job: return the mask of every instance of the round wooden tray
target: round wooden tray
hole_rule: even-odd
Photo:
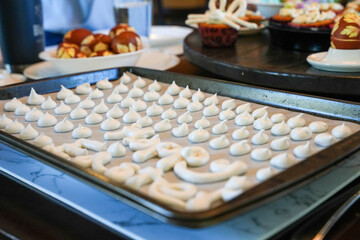
[[[226,48],[214,48],[204,47],[201,42],[199,33],[196,30],[184,39],[184,53],[186,58],[194,64],[211,72],[231,80],[260,86],[305,93],[355,101],[360,101],[360,73],[350,73],[330,72],[318,70],[312,67],[306,62],[306,57],[312,53],[284,49],[270,44],[269,35],[267,31],[255,35],[239,37],[234,47]]]

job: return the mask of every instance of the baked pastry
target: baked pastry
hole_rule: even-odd
[[[112,50],[116,53],[126,53],[136,51],[142,49],[142,43],[140,38],[139,35],[134,32],[130,31],[125,31],[116,36],[112,39],[111,46]]]

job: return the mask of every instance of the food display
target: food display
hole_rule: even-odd
[[[73,89],[68,89],[62,86],[58,92],[41,95],[32,88],[29,96],[19,99],[1,101],[2,116],[0,120],[0,129],[52,153],[98,177],[117,185],[129,187],[155,200],[180,211],[195,212],[211,209],[230,200],[314,154],[360,130],[359,125],[348,122],[333,120],[230,98],[204,92],[200,89],[193,90],[188,87],[180,87],[175,81],[170,85],[129,73],[124,73],[120,79],[113,81],[106,79],[99,80],[93,87],[88,83],[80,84]]]
[[[94,57],[107,56],[117,54],[133,52],[143,48],[142,42],[139,35],[135,31],[135,29],[126,24],[119,24],[110,30],[110,35],[100,34],[96,34],[86,29],[75,29],[71,30],[64,35],[63,43],[58,46],[56,57],[65,59],[72,58],[79,58]]]

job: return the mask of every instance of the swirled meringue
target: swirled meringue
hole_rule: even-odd
[[[103,97],[104,95],[104,93],[100,90],[97,88],[96,89],[92,91],[89,95],[91,99],[98,99]]]
[[[272,155],[272,152],[267,148],[256,148],[258,149],[254,149],[251,153],[251,157],[253,160],[260,161],[266,161],[270,159]]]
[[[125,133],[121,130],[117,131],[107,132],[104,134],[104,140],[108,141],[115,140],[121,140],[126,137]]]
[[[204,101],[205,97],[205,96],[201,91],[199,87],[197,91],[197,92],[192,95],[192,101],[197,101],[201,102]]]
[[[225,100],[222,104],[222,110],[228,110],[226,109],[234,110],[236,107],[235,99],[227,99],[229,100]]]
[[[177,115],[176,111],[175,111],[171,108],[169,108],[169,109],[165,111],[161,114],[161,118],[164,119],[169,119],[169,120],[173,119],[177,117]]]
[[[190,105],[190,100],[186,98],[181,97],[175,100],[173,105],[174,107],[174,108],[178,109],[182,109],[186,108],[189,103]]]
[[[209,146],[213,149],[222,149],[228,147],[230,145],[230,141],[227,139],[225,135],[222,135],[213,139],[209,142]]]
[[[110,116],[115,119],[118,118],[122,117],[123,116],[123,112],[120,108],[120,104],[119,103],[115,104],[106,114],[106,117],[109,117]]]
[[[41,104],[45,101],[45,97],[39,94],[37,94],[34,88],[31,88],[30,94],[27,100],[27,104],[32,105],[39,105]]]
[[[107,112],[109,109],[109,108],[105,103],[103,98],[100,103],[96,106],[94,108],[94,112],[99,113],[97,114],[102,114]]]
[[[146,85],[146,81],[139,76],[138,76],[136,80],[134,82],[133,87],[140,88],[144,88]]]
[[[117,141],[113,143],[107,148],[107,151],[111,153],[112,157],[121,157],[125,155],[126,154],[126,150],[124,146],[118,141]]]
[[[345,123],[343,123],[340,125],[335,127],[332,131],[332,135],[338,139],[343,139],[351,135],[352,133],[351,129],[347,126],[346,127]]]
[[[193,119],[190,113],[188,111],[186,112],[185,112],[181,115],[178,117],[177,121],[179,124],[186,123],[190,123],[192,120]]]
[[[181,125],[172,129],[172,132],[173,136],[178,137],[184,137],[188,135],[189,133],[189,128],[187,124],[186,123],[182,123]]]
[[[143,127],[147,127],[152,125],[153,124],[153,120],[147,115],[145,116],[140,118],[135,122],[138,124],[142,126]]]
[[[105,131],[109,131],[119,129],[121,125],[121,124],[118,120],[114,119],[110,116],[101,123],[100,128]]]
[[[47,136],[42,133],[40,133],[40,135],[34,139],[34,144],[39,147],[42,148],[45,146],[53,144],[53,141],[51,137]]]
[[[5,103],[4,108],[4,110],[10,112],[14,112],[18,106],[22,105],[22,102],[20,101],[15,97],[10,101]]]
[[[63,100],[70,95],[74,93],[73,92],[62,85],[61,84],[61,89],[57,94],[57,99],[62,100]]]
[[[5,113],[1,116],[0,121],[0,129],[4,129],[6,126],[11,124],[12,122],[13,124],[13,121],[5,115]],[[37,121],[36,119],[35,121]]]
[[[79,103],[79,106],[84,109],[90,109],[94,107],[95,107],[95,102],[90,99],[92,98],[88,97],[86,98]]]
[[[128,95],[133,98],[138,98],[143,96],[144,95],[144,91],[141,89],[135,86],[129,91]]]
[[[120,106],[123,108],[127,108],[131,106],[132,106],[132,104],[136,101],[131,97],[129,96],[131,95],[127,95],[127,97],[126,97],[121,101]]]
[[[182,147],[179,145],[173,142],[161,142],[157,144],[156,143],[156,148],[158,156],[161,158],[169,156],[179,152],[182,150]]]
[[[243,128],[237,129],[232,133],[232,138],[235,140],[241,140],[246,139],[248,138],[250,134],[248,130],[247,131],[246,127],[241,127]]]
[[[80,85],[79,85],[75,88],[75,92],[80,95],[87,95],[91,93],[92,91],[92,89],[90,83],[86,82],[87,83],[84,83]]]
[[[215,103],[212,104],[204,108],[203,112],[203,116],[210,117],[210,116],[214,116],[218,114],[219,114],[219,109],[215,104]]]
[[[221,120],[230,120],[234,118],[235,118],[236,115],[231,109],[227,109],[225,110],[221,112],[220,111],[219,118]]]
[[[37,122],[38,127],[48,127],[53,126],[57,123],[57,119],[52,115],[47,112],[42,116],[42,118],[41,116]]]
[[[169,93],[165,92],[158,100],[158,104],[163,105],[168,105],[173,103],[174,99]]]
[[[310,142],[309,140],[306,144],[302,145],[298,145],[298,146],[294,148],[293,152],[296,157],[300,158],[304,158],[308,157],[313,154],[314,151],[313,150],[311,146]]]
[[[190,91],[188,84],[184,89],[180,91],[179,96],[179,98],[186,98],[188,99],[192,97],[192,94],[191,89]]]
[[[124,115],[122,119],[124,123],[135,123],[137,120],[141,118],[141,115],[135,111],[134,111],[132,107],[129,107],[129,111],[126,113]]]
[[[290,141],[289,137],[281,137],[283,138],[276,139],[272,141],[270,145],[271,149],[279,151],[286,150],[288,149],[290,145]]]
[[[246,111],[238,115],[235,119],[235,124],[239,126],[246,126],[252,124],[254,121],[254,117]]]
[[[285,121],[284,119],[281,123],[277,123],[272,126],[271,131],[272,134],[278,136],[283,136],[289,134],[291,130],[289,126],[285,123]]]
[[[15,119],[14,121],[5,127],[5,131],[8,133],[12,134],[16,134],[19,133],[25,128],[23,124],[17,121],[19,120]]]
[[[212,131],[213,134],[223,134],[227,132],[228,131],[227,120],[223,120],[223,121],[213,126]]]
[[[277,114],[273,114],[271,117],[272,122],[275,123],[280,123],[286,120],[286,116],[284,114],[280,113],[275,113]]]
[[[252,113],[252,117],[253,115],[254,119],[257,119],[263,117],[267,112],[267,108],[268,108],[266,105],[265,107],[259,108],[255,110]]]
[[[217,93],[215,93],[215,94],[209,97],[204,100],[204,105],[207,106],[208,106],[214,103],[215,105],[219,104],[219,99],[218,101]]]
[[[246,103],[244,104],[243,104],[237,107],[236,110],[236,114],[240,114],[246,112],[250,113],[252,109],[251,105],[250,103]]]
[[[103,117],[99,114],[95,113],[97,112],[92,111],[85,119],[85,123],[89,125],[92,125],[97,124],[103,121]]]
[[[29,111],[30,113],[30,108],[24,104],[22,104],[18,106],[15,111],[15,115],[18,116],[23,116],[27,114]]]
[[[85,118],[87,115],[88,117],[88,112],[80,107],[81,106],[77,106],[72,112],[71,110],[70,117],[71,119],[75,120]]]
[[[154,125],[154,130],[158,133],[168,131],[171,129],[171,124],[169,119],[165,119],[159,122]]]
[[[171,85],[167,88],[166,93],[170,94],[170,95],[174,96],[178,95],[180,91],[180,87],[177,85],[175,81],[173,81]]]
[[[265,130],[262,130],[260,131],[251,138],[251,143],[257,145],[262,145],[268,142],[269,140],[269,138],[266,133],[265,135]]]
[[[109,96],[108,96],[106,101],[108,102],[106,103],[112,104],[121,102],[122,98],[122,97],[115,88]]]
[[[24,140],[29,140],[34,139],[39,136],[39,134],[29,123],[24,129],[20,131],[20,138]]]
[[[224,187],[228,189],[238,190],[240,189],[244,190],[249,188],[250,187],[250,183],[246,176],[233,176],[226,182]]]
[[[296,161],[293,155],[289,153],[282,153],[277,155],[270,160],[270,164],[275,167],[278,168],[282,169],[286,169],[296,164]]]
[[[196,146],[191,146],[193,147],[186,147],[181,150],[181,155],[185,160],[188,166],[195,167],[203,166],[204,165],[209,161],[210,157],[209,153],[204,148]]]
[[[303,116],[303,113],[301,113],[299,114],[289,119],[288,119],[287,123],[290,127],[291,128],[304,127],[306,125],[306,121],[305,120],[302,116]]]
[[[331,145],[336,142],[335,137],[328,133],[321,133],[319,134],[315,137],[314,142],[318,145],[323,147],[327,147]]]
[[[120,78],[120,82],[124,84],[129,84],[131,81],[130,75],[129,77],[125,72],[124,72]]]
[[[76,104],[80,102],[81,100],[81,98],[79,96],[72,93],[70,94],[65,98],[64,102],[69,105],[74,104]]]
[[[199,128],[203,128],[203,129],[207,128],[211,125],[209,119],[208,121],[204,115],[201,119],[196,121],[194,125],[194,127],[198,129]]]
[[[274,172],[272,168],[270,167],[267,167],[259,169],[256,173],[256,177],[258,181],[264,181],[268,179],[274,175]]]
[[[315,121],[311,123],[310,122],[309,127],[313,133],[320,133],[324,132],[328,130],[328,124],[324,122],[320,121]]]
[[[96,88],[100,89],[101,90],[105,90],[113,88],[113,84],[110,82],[109,82],[108,78],[104,78],[106,79],[101,80],[96,83]]]
[[[161,90],[161,85],[157,82],[156,78],[148,87],[148,91],[155,91],[157,92]]]
[[[308,127],[298,127],[294,129],[293,129],[290,134],[291,139],[297,141],[302,141],[311,139],[312,135],[311,129]]]
[[[203,110],[203,105],[197,100],[195,101],[194,101],[187,105],[187,111],[192,112],[196,112],[201,110],[202,108]]]
[[[193,131],[188,135],[188,139],[193,143],[197,143],[206,142],[210,137],[210,136],[209,132],[201,128],[198,129]]]
[[[239,156],[247,154],[251,151],[251,147],[248,143],[248,140],[243,140],[239,142],[237,142],[235,143],[230,146],[230,154],[234,156]]]
[[[48,110],[56,108],[57,104],[51,97],[52,96],[48,96],[47,100],[42,103],[41,105],[41,109],[46,110]]]
[[[123,84],[126,84],[122,82],[120,82],[120,84],[115,87],[114,90],[115,90],[120,94],[127,93],[129,90],[129,88]]]
[[[72,122],[67,119],[67,117],[64,118],[64,119],[56,124],[54,128],[55,132],[59,133],[63,133],[68,132],[73,130],[74,126]]]
[[[161,106],[156,105],[156,104],[154,101],[153,104],[149,107],[147,108],[146,113],[147,115],[151,117],[152,116],[158,116],[162,114],[164,110],[163,109]]]
[[[70,113],[72,109],[71,108],[71,107],[67,105],[62,101],[61,101],[59,106],[55,108],[54,113],[57,115],[61,115]]]
[[[72,132],[72,138],[76,139],[87,138],[91,137],[92,135],[92,130],[90,128],[82,126],[82,124],[79,124],[77,128],[75,128]]]
[[[159,100],[160,96],[160,94],[158,92],[154,91],[150,91],[145,93],[143,98],[144,98],[145,101],[150,102],[151,102]]]
[[[132,110],[133,108],[136,112],[140,112],[143,111],[147,109],[147,104],[143,101],[139,99],[137,101],[132,104]]]
[[[266,130],[270,129],[273,125],[273,123],[269,117],[267,112],[265,112],[265,114],[261,117],[255,120],[253,124],[253,128],[257,130]]]

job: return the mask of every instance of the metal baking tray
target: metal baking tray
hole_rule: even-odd
[[[101,175],[80,168],[68,161],[41,149],[31,144],[4,132],[0,130],[0,141],[30,156],[58,169],[119,199],[125,203],[162,221],[178,225],[195,228],[203,227],[215,224],[252,209],[281,196],[293,190],[327,172],[338,163],[354,152],[360,150],[360,131],[322,151],[246,191],[234,199],[209,210],[200,212],[190,212],[175,210],[141,193],[122,185],[113,184]],[[340,119],[360,123],[360,105],[356,103],[334,100],[251,86],[243,84],[224,81],[220,80],[133,67],[124,67],[117,69],[111,69],[77,74],[28,82],[24,84],[0,88],[0,100],[10,99],[14,97],[20,98],[28,95],[32,86],[36,88],[37,92],[42,94],[60,90],[60,84],[70,89],[84,82],[94,83],[99,80],[107,77],[111,80],[119,78],[123,72],[128,71],[146,78],[155,79],[161,82],[170,83],[175,80],[181,86],[188,86],[193,89],[199,88],[208,93],[216,93],[220,95],[281,108],[298,111],[333,119]]]

